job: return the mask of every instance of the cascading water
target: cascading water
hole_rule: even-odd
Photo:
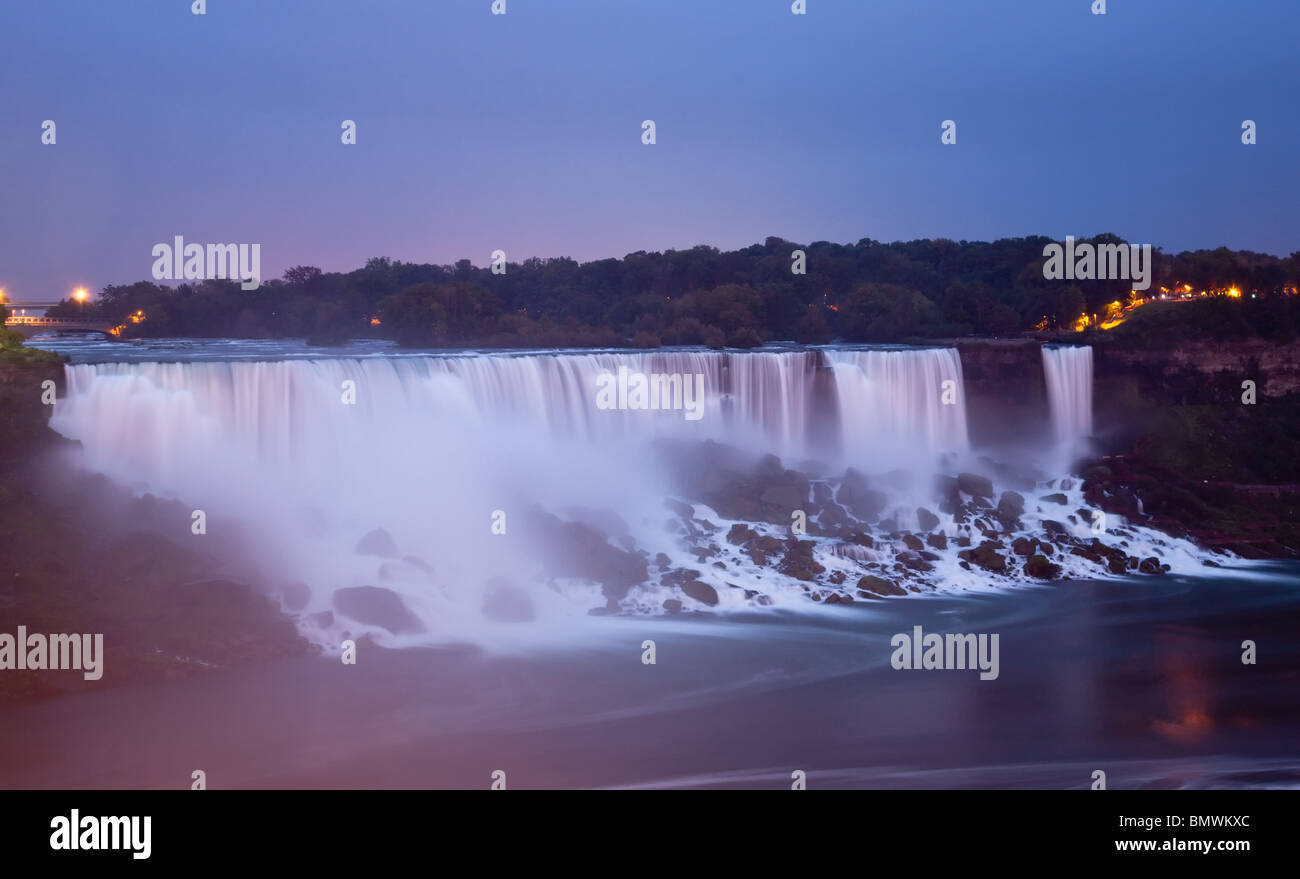
[[[268,585],[305,584],[292,607],[305,633],[329,644],[364,632],[392,645],[457,640],[502,647],[570,643],[577,632],[609,631],[590,611],[770,606],[806,607],[815,568],[849,591],[867,569],[910,580],[911,588],[984,588],[991,579],[957,557],[961,539],[979,541],[996,516],[952,478],[946,505],[930,489],[942,455],[965,457],[968,447],[961,359],[952,349],[737,352],[688,351],[346,358],[255,362],[73,364],[50,425],[81,444],[83,464],[135,489],[177,499],[208,515],[208,529],[241,534],[255,566]],[[1087,436],[1091,402],[1089,349],[1044,350],[1057,425],[1067,439]],[[703,398],[660,411],[597,405],[601,377],[631,374],[702,377]],[[1152,539],[1143,545],[1177,565],[1198,566],[1190,551]],[[1052,515],[1030,501],[1022,517],[1030,534]],[[799,514],[807,518],[807,550],[786,545]],[[915,529],[926,541],[925,559],[898,533]],[[1077,482],[1063,488],[1072,509],[1084,504]],[[1063,552],[1057,559],[1067,570],[1087,562]],[[753,462],[774,451],[783,462]],[[188,516],[176,528],[190,541]],[[875,542],[851,535],[876,529]],[[1067,526],[1089,540],[1086,524]]]
[[[860,350],[826,351],[834,370],[846,450],[860,450],[876,456],[904,458],[914,454],[966,452],[968,443],[965,396],[960,355],[955,349],[883,350]]]
[[[1043,346],[1042,356],[1057,455],[1066,462],[1086,450],[1086,444],[1092,432],[1093,376],[1093,349],[1089,346],[1071,346],[1051,347]]]

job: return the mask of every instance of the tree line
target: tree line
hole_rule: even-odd
[[[461,260],[453,265],[418,264],[379,257],[346,274],[300,265],[251,292],[232,281],[201,281],[170,287],[146,281],[105,287],[93,304],[61,303],[50,315],[94,312],[124,326],[123,336],[172,337],[304,338],[316,344],[337,344],[353,338],[386,338],[411,347],[650,347],[676,345],[749,348],[768,342],[896,342],[973,334],[1006,335],[1031,330],[1070,330],[1082,314],[1103,312],[1108,304],[1129,299],[1130,281],[1056,281],[1043,278],[1044,249],[1053,239],[1038,236],[985,242],[933,239],[888,243],[864,239],[854,244],[819,242],[805,245],[776,238],[732,252],[704,246],[579,263],[568,256],[503,263],[504,273]],[[1223,248],[1167,255],[1156,249],[1150,296],[1162,288],[1237,289],[1248,297],[1275,298],[1300,285],[1300,251],[1286,258]],[[1083,239],[1094,244],[1123,243],[1116,236]]]

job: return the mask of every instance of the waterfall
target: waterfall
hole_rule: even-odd
[[[487,645],[500,638],[517,647],[520,631],[485,619],[490,607],[549,623],[527,628],[529,637],[563,639],[594,621],[587,611],[606,602],[595,576],[561,577],[540,561],[551,542],[573,537],[576,555],[626,566],[628,550],[670,554],[674,567],[701,566],[665,528],[665,500],[679,456],[703,456],[706,446],[655,441],[711,439],[748,452],[777,453],[790,467],[835,447],[843,454],[824,463],[882,473],[967,446],[960,361],[954,350],[745,352],[677,351],[372,357],[307,360],[73,364],[66,367],[67,389],[51,417],[51,427],[82,444],[81,463],[136,490],[180,501],[175,538],[202,550],[204,537],[190,533],[190,510],[204,510],[209,534],[233,535],[268,583],[308,583],[311,597],[302,613],[314,621],[323,644],[368,631],[399,647],[405,638],[460,638]],[[695,420],[682,409],[617,409],[597,405],[598,382],[617,373],[700,377],[704,391]],[[375,588],[394,593],[419,623],[376,630],[343,613],[361,594],[340,602],[338,590]],[[609,543],[592,546],[536,517],[598,524]],[[754,467],[727,452],[719,466]],[[499,599],[503,581],[524,598]]]
[[[1093,371],[1093,352],[1091,346],[1073,346],[1051,347],[1044,346],[1041,350],[1055,441],[1058,454],[1068,459],[1085,451],[1088,438],[1092,435]]]
[[[956,349],[827,351],[827,356],[834,368],[845,449],[905,456],[909,453],[961,453],[969,448],[961,358]]]

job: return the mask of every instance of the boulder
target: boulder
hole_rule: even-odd
[[[906,591],[891,581],[874,575],[862,576],[856,586],[866,597],[875,596],[899,596],[906,595]]]
[[[989,478],[970,473],[960,473],[957,478],[958,486],[962,492],[973,497],[991,499],[994,495],[993,483]]]
[[[396,593],[384,587],[363,586],[340,588],[333,593],[333,605],[338,612],[362,624],[379,626],[394,634],[419,633],[425,631],[424,625],[406,606]]]
[[[921,530],[928,532],[933,531],[939,526],[940,522],[938,517],[924,507],[918,507],[916,511],[919,525]]]
[[[1049,561],[1046,556],[1036,554],[1029,557],[1023,568],[1025,574],[1038,579],[1054,579],[1060,576],[1062,570],[1060,566]]]
[[[360,555],[372,555],[387,558],[398,558],[398,552],[395,542],[390,534],[382,528],[378,528],[369,532],[360,539],[355,549],[356,553]]]

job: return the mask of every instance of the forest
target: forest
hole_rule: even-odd
[[[1037,236],[985,242],[933,239],[888,243],[865,239],[853,244],[818,242],[805,245],[776,238],[731,252],[705,245],[580,263],[568,257],[534,258],[478,268],[465,258],[452,265],[407,263],[380,256],[351,272],[324,272],[313,266],[296,266],[252,292],[241,290],[237,281],[211,280],[165,286],[149,281],[106,286],[91,303],[63,302],[49,313],[106,316],[123,327],[122,337],[306,338],[312,344],[338,344],[354,338],[385,338],[409,347],[653,347],[668,345],[750,348],[769,342],[901,342],[962,336],[1074,331],[1082,318],[1130,301],[1129,281],[1062,281],[1043,278],[1043,250],[1053,239]],[[1295,291],[1300,284],[1300,251],[1285,257],[1219,248],[1168,255],[1156,249],[1150,297],[1184,289],[1236,296],[1239,315],[1288,334],[1295,326]],[[1123,243],[1111,234],[1082,240],[1096,244]]]

